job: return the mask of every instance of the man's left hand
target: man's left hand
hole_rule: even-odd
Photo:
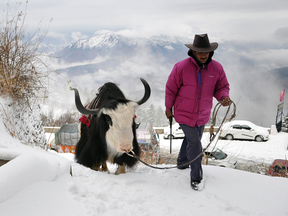
[[[229,97],[225,97],[222,101],[222,106],[228,106],[230,102],[230,98]]]

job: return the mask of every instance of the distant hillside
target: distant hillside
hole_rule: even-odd
[[[183,43],[187,43],[190,39],[185,38],[159,37],[153,37],[149,39],[143,38],[129,38],[118,35],[114,33],[106,33],[97,35],[88,39],[82,39],[66,47],[55,55],[62,57],[61,58],[60,61],[67,63],[77,62],[92,61],[96,58],[102,57],[111,59],[116,60],[116,62],[123,60],[123,59],[132,58],[136,55],[140,54],[147,55],[152,55],[158,59],[158,61],[165,61],[167,60],[171,62],[176,59],[180,60],[187,50]]]
[[[164,105],[164,90],[167,79],[175,63],[187,57],[188,48],[184,44],[190,41],[186,38],[175,38],[163,36],[161,37],[153,37],[148,39],[144,38],[129,38],[118,35],[114,33],[107,33],[97,35],[88,39],[82,39],[66,47],[62,50],[54,54],[60,57],[58,63],[62,65],[58,72],[67,74],[70,80],[81,88],[84,86],[90,90],[99,88],[103,84],[108,81],[116,82],[127,95],[133,98],[139,98],[142,94],[142,85],[139,79],[141,77],[145,78],[149,83],[152,89],[152,95],[148,102],[157,105]],[[85,84],[88,80],[89,85]]]
[[[54,87],[56,92],[62,92],[51,98],[58,101],[52,102],[54,106],[58,105],[63,106],[69,102],[74,107],[73,95],[65,83],[69,80],[69,86],[77,87],[79,90],[84,102],[91,100],[95,95],[99,87],[106,82],[115,82],[129,99],[136,100],[143,96],[143,86],[139,79],[142,77],[150,84],[152,91],[150,99],[143,107],[146,107],[152,104],[156,107],[160,106],[164,109],[165,84],[170,73],[175,63],[188,57],[187,53],[189,49],[183,44],[188,43],[192,43],[191,39],[186,38],[166,37],[166,36],[146,38],[130,38],[121,36],[114,33],[105,33],[86,39],[80,40],[66,47],[54,55],[60,57],[58,63],[59,68],[57,71],[62,75],[54,79],[60,81]],[[241,47],[241,44],[226,41],[220,44],[213,57],[214,59],[222,64],[227,75],[230,85],[230,96],[237,104],[237,118],[240,119],[250,120],[257,124],[269,126],[275,122],[276,108],[279,102],[279,94],[284,88],[288,90],[288,67],[282,67],[271,70],[266,70],[275,64],[271,58],[271,62],[249,57],[249,49],[253,49],[252,45]],[[286,113],[286,104],[283,111]],[[239,49],[235,49],[236,44]],[[64,90],[58,90],[65,87]]]
[[[279,68],[271,70],[267,72],[267,76],[269,76],[275,80],[276,82],[276,80],[281,83],[288,92],[288,67],[282,67],[284,68]]]

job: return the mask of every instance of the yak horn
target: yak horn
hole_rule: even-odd
[[[145,79],[141,78],[140,79],[144,86],[145,90],[145,92],[143,98],[136,102],[138,105],[141,105],[145,103],[149,98],[151,94],[151,90],[149,85]]]
[[[79,93],[77,89],[76,88],[72,88],[70,89],[75,91],[75,104],[77,109],[80,113],[88,115],[90,114],[92,115],[97,113],[97,109],[86,109],[83,105],[81,101]]]
[[[70,89],[75,91],[75,104],[77,109],[80,113],[88,115],[92,115],[97,114],[98,109],[86,109],[83,105],[81,101],[79,93],[77,89],[76,88],[72,88]],[[136,102],[139,105],[141,105],[146,102],[149,98],[151,94],[151,90],[149,85],[145,79],[141,78],[140,79],[144,86],[145,90],[145,92],[143,98]]]

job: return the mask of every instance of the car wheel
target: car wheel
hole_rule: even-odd
[[[263,137],[258,135],[258,136],[255,137],[255,141],[260,142],[264,141],[263,140]]]
[[[170,134],[169,133],[168,138],[169,140],[172,136],[172,139],[174,139],[174,136]]]
[[[233,140],[234,137],[232,136],[234,135],[228,134],[224,137],[228,140]]]

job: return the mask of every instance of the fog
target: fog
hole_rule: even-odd
[[[157,35],[163,35],[191,37],[196,33],[201,33],[208,32],[213,40],[217,41],[230,40],[245,40],[250,41],[263,40],[267,40],[267,36],[272,36],[275,32],[287,40],[287,36],[288,2],[281,0],[256,0],[252,1],[248,0],[235,1],[225,0],[204,0],[200,1],[182,0],[151,0],[141,1],[125,0],[121,1],[113,0],[102,1],[88,0],[79,1],[73,0],[29,0],[26,12],[27,16],[26,21],[28,29],[35,29],[41,21],[41,28],[48,28],[48,34],[50,42],[53,40],[59,44],[67,45],[80,39],[90,37],[99,32],[105,30],[110,30],[126,36],[137,37],[149,37]],[[0,2],[0,8],[5,11],[8,2],[13,12],[16,2],[21,2],[19,10],[25,11],[26,0],[4,0]]]
[[[219,43],[219,47],[215,52],[213,59],[220,62],[223,66],[230,84],[230,96],[237,106],[237,119],[249,120],[256,124],[268,127],[275,123],[277,111],[277,107],[280,102],[280,94],[284,88],[288,88],[287,84],[273,73],[272,69],[279,68],[286,66],[285,58],[288,54],[288,51],[284,49],[277,50],[267,49],[260,49],[257,43],[249,47],[237,49],[239,45],[235,42],[231,42]],[[52,96],[52,103],[55,108],[57,103],[64,109],[65,106],[70,108],[74,106],[74,92],[68,88],[75,87],[79,89],[83,104],[87,102],[93,98],[97,92],[99,87],[106,82],[112,82],[116,83],[128,98],[134,100],[138,100],[144,95],[144,89],[139,77],[142,77],[147,80],[151,87],[152,93],[150,98],[144,108],[152,104],[156,107],[160,106],[164,109],[165,84],[170,73],[175,63],[187,57],[186,50],[184,47],[183,54],[178,56],[179,59],[174,62],[167,62],[164,57],[154,55],[148,50],[139,50],[137,54],[133,57],[128,59],[123,59],[117,66],[105,69],[97,69],[93,73],[89,73],[84,69],[78,74],[70,75],[62,72],[60,77],[58,74],[55,83],[51,82],[50,92],[58,92],[57,96]],[[97,61],[86,61],[84,65],[97,65]],[[54,62],[52,67],[65,68],[64,64],[59,65]],[[287,114],[288,108],[287,102],[284,101],[284,113]],[[214,106],[218,102],[214,99]],[[53,102],[57,98],[57,102]]]
[[[287,57],[288,53],[288,1],[278,0],[273,1],[267,0],[244,1],[214,0],[193,1],[187,0],[157,0],[137,1],[127,0],[121,1],[111,0],[103,1],[85,0],[81,1],[71,0],[58,1],[54,0],[29,0],[26,11],[26,1],[19,0],[22,4],[17,9],[26,12],[27,31],[32,31],[40,25],[42,30],[47,30],[46,38],[52,48],[58,50],[80,39],[91,37],[101,32],[111,31],[127,37],[135,38],[140,37],[146,38],[162,35],[183,37],[188,38],[186,43],[192,43],[195,34],[208,33],[211,42],[218,42],[219,46],[213,58],[223,65],[230,83],[231,92],[230,93],[231,99],[237,103],[237,118],[250,120],[257,124],[269,127],[275,122],[277,107],[282,89],[287,88],[287,83],[267,72],[277,68],[288,67]],[[165,84],[174,64],[188,56],[183,48],[183,54],[179,54],[173,62],[164,61],[162,56],[151,56],[147,50],[140,50],[132,59],[124,59],[114,67],[96,70],[92,73],[87,73],[84,68],[79,75],[72,76],[63,72],[59,75],[55,73],[49,83],[50,97],[44,102],[52,104],[56,110],[56,105],[60,105],[60,110],[74,105],[73,93],[68,87],[79,87],[84,101],[88,100],[86,90],[93,95],[101,85],[108,81],[117,83],[128,97],[137,98],[142,96],[143,88],[139,78],[143,77],[151,84],[152,94],[148,102],[164,108],[164,96]],[[91,61],[79,62],[73,62],[69,65],[52,63],[52,68],[57,70],[78,65],[89,67],[109,60],[109,56],[102,56]],[[16,11],[15,0],[0,1],[0,8],[5,12],[9,3],[11,11]],[[284,113],[287,114],[288,110],[287,100],[284,100]]]

